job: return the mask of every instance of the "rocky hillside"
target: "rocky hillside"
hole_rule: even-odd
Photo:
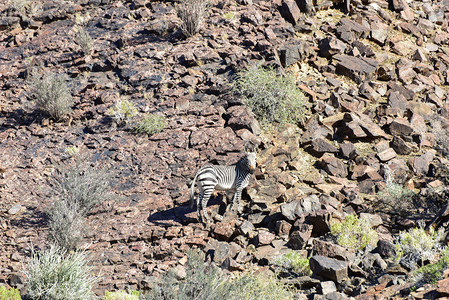
[[[89,215],[84,244],[89,246],[93,265],[102,275],[96,290],[101,296],[105,290],[129,288],[144,290],[171,267],[181,268],[187,249],[198,248],[213,254],[215,263],[231,271],[242,271],[259,267],[272,271],[272,259],[291,248],[310,258],[314,275],[292,279],[305,295],[343,299],[351,296],[363,299],[378,297],[433,297],[449,295],[447,279],[414,291],[407,280],[410,270],[395,262],[394,238],[399,231],[415,227],[420,223],[443,229],[447,223],[446,202],[448,127],[449,1],[384,0],[350,1],[352,11],[347,15],[344,4],[320,1],[311,15],[300,11],[305,1],[213,0],[199,34],[186,39],[179,29],[181,22],[175,9],[177,1],[115,0],[29,1],[23,6],[13,0],[0,6],[0,283],[23,288],[22,271],[32,248],[42,249],[47,246],[47,209],[52,203],[52,185],[56,165],[73,163],[66,150],[75,147],[88,156],[91,162],[108,170],[113,177],[111,188],[119,200],[106,202]],[[258,64],[275,66],[280,74],[293,73],[310,108],[303,123],[270,129],[261,125],[239,97],[230,91],[237,72]],[[244,213],[239,216],[223,216],[225,206],[222,193],[210,201],[208,209],[215,220],[210,229],[197,222],[195,210],[189,207],[189,187],[196,170],[205,163],[230,164],[238,161],[247,142],[258,145],[259,167],[244,195]],[[29,80],[32,70],[65,74],[74,103],[72,113],[58,122],[37,110],[31,94]],[[355,214],[368,220],[379,234],[380,242],[363,254],[343,248],[329,234],[332,224],[342,222],[347,214]],[[165,116],[167,125],[162,132],[149,136],[136,134],[127,126],[116,126],[107,111],[125,98],[138,108],[138,117],[150,112]],[[80,26],[93,38],[92,48],[86,54],[77,42]],[[402,190],[410,191],[414,196],[406,197]]]

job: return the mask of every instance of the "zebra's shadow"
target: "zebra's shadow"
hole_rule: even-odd
[[[183,225],[187,225],[193,223],[201,223],[197,216],[197,210],[196,205],[191,209],[190,202],[186,202],[171,208],[167,209],[158,211],[150,214],[147,220],[151,225],[166,226]],[[226,208],[226,204],[223,200],[223,195],[219,194],[219,195],[215,197],[211,197],[209,201],[207,206],[212,208],[212,215],[219,214],[223,214]]]

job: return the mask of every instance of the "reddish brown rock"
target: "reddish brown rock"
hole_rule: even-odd
[[[348,175],[347,166],[340,160],[332,155],[326,153],[319,161],[319,163],[326,172],[333,176],[341,177],[345,177]]]
[[[391,134],[396,135],[402,136],[406,136],[410,135],[413,131],[413,127],[412,127],[407,119],[398,117],[392,121],[389,127],[390,131]]]

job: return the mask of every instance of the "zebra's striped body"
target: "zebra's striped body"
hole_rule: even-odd
[[[230,190],[235,190],[231,208],[235,210],[236,206],[239,213],[241,213],[242,209],[240,203],[242,190],[247,187],[252,173],[254,173],[256,165],[256,155],[254,152],[250,152],[235,164],[229,166],[211,165],[207,165],[199,169],[195,176],[191,186],[190,198],[192,208],[194,203],[194,191],[195,183],[196,181],[200,192],[196,202],[197,208],[198,218],[202,220],[200,211],[202,207],[204,218],[210,222],[210,218],[206,211],[207,203],[214,189],[227,191]]]

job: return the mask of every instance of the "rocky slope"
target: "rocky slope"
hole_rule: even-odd
[[[76,1],[30,1],[30,6],[22,10],[6,5],[0,7],[0,225],[0,283],[22,287],[22,269],[32,247],[40,249],[46,246],[46,209],[52,202],[50,185],[57,163],[70,160],[64,152],[67,147],[75,146],[113,174],[113,190],[121,200],[104,204],[89,216],[86,238],[95,267],[103,275],[96,292],[122,288],[149,289],[155,278],[180,262],[188,248],[198,247],[215,253],[214,262],[232,271],[267,265],[275,255],[292,248],[313,257],[315,277],[298,279],[296,283],[308,296],[338,289],[331,297],[355,296],[360,298],[406,296],[410,291],[404,279],[408,271],[396,265],[389,265],[391,242],[398,231],[416,226],[419,220],[430,223],[445,203],[447,127],[448,121],[449,1],[351,1],[351,14],[346,15],[338,3],[318,3],[315,15],[306,15],[299,10],[300,1],[214,0],[201,33],[189,39],[182,39],[174,1],[126,1],[80,0]],[[304,124],[270,131],[262,130],[252,114],[229,89],[236,72],[259,63],[278,66],[284,72],[293,72],[310,105],[310,111]],[[259,146],[259,169],[244,196],[245,210],[241,216],[227,216],[207,229],[197,222],[195,213],[188,205],[188,188],[197,168],[209,161],[222,164],[235,163],[248,140]],[[36,110],[31,100],[27,80],[32,67],[67,74],[69,87],[75,101],[70,118],[56,123]],[[356,213],[369,219],[383,241],[375,252],[366,254],[358,265],[354,263],[355,255],[325,238],[332,224],[343,219],[346,213]],[[139,113],[156,112],[167,117],[167,126],[161,133],[147,137],[113,125],[106,111],[120,99],[128,99],[138,107]],[[397,203],[378,193],[387,188],[390,179],[413,190],[419,195],[414,203]],[[84,55],[75,41],[77,24],[82,25],[94,40],[91,55]],[[436,287],[429,286],[411,294],[418,298],[449,294],[449,289],[443,279]],[[210,202],[209,210],[216,216],[224,214],[223,194]],[[318,279],[335,281],[336,288],[325,289]],[[434,223],[444,228],[447,216],[442,212]]]

